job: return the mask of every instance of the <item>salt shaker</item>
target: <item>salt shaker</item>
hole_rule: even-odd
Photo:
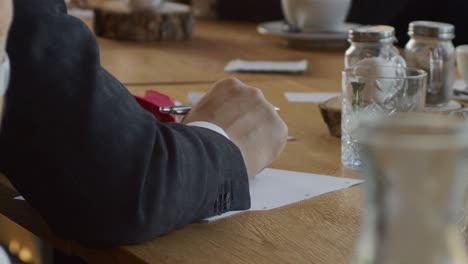
[[[411,38],[405,47],[405,56],[408,66],[422,69],[428,72],[428,82],[426,94],[426,106],[438,107],[446,105],[449,101],[452,93],[454,79],[455,57],[455,49],[452,40],[455,36],[455,29],[453,25],[445,23],[426,21],[414,21],[409,24],[409,31],[408,33]]]
[[[345,68],[353,66],[364,59],[371,58],[381,58],[387,61],[395,60],[395,58],[400,58],[398,49],[392,44],[396,41],[394,28],[390,26],[381,25],[377,26],[364,26],[349,30],[349,41],[351,45],[345,54]]]

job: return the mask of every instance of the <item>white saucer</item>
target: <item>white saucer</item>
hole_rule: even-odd
[[[272,21],[262,23],[257,27],[258,33],[266,35],[271,35],[293,39],[314,40],[347,40],[348,36],[348,31],[351,29],[359,26],[358,24],[346,23],[339,27],[332,30],[328,30],[323,28],[312,28],[307,30],[306,32],[294,31],[289,30],[289,26],[283,21]]]
[[[452,100],[446,105],[441,107],[432,107],[426,106],[424,110],[426,112],[445,112],[457,110],[462,108],[462,106],[459,102]]]
[[[337,28],[332,31],[321,28],[309,29],[305,32],[290,30],[290,27],[283,21],[272,21],[268,22],[265,22],[258,25],[257,30],[260,34],[281,37],[287,40],[289,46],[301,46],[305,48],[341,48],[349,46],[347,42],[349,29],[351,29],[359,26],[358,24],[344,23],[341,27]]]

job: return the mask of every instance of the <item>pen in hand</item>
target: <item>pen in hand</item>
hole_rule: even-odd
[[[182,106],[173,106],[161,107],[159,108],[159,112],[165,114],[186,115],[192,108],[192,106],[186,106],[180,105]],[[277,107],[275,107],[275,111],[279,111],[280,109]]]
[[[192,106],[186,106],[180,105],[182,106],[173,106],[161,107],[159,108],[159,112],[165,114],[185,115],[192,109]],[[296,139],[296,138],[292,136],[288,136],[287,140],[290,141],[295,141]],[[281,108],[275,107],[274,106],[275,111],[279,111],[280,109]]]

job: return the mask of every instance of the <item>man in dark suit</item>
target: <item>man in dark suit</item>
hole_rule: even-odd
[[[127,89],[100,65],[99,52],[94,35],[80,20],[67,15],[64,0],[15,0],[13,20],[6,49],[11,62],[11,78],[6,97],[7,103],[0,138],[0,169],[29,202],[44,218],[55,233],[65,239],[72,239],[88,245],[102,246],[139,243],[201,219],[228,211],[248,209],[250,205],[248,178],[270,164],[282,151],[286,143],[287,127],[259,90],[248,86],[233,78],[218,82],[199,104],[195,106],[182,124],[157,122],[152,115],[141,108]],[[0,37],[6,38],[6,30],[0,31]],[[0,0],[4,4],[12,0]],[[4,46],[0,47],[3,56]]]
[[[386,0],[353,0],[352,6],[348,18],[349,21],[363,24],[384,24],[394,26],[396,30],[396,35],[398,39],[398,45],[403,46],[407,43],[409,38],[407,34],[409,23],[416,20],[426,20],[450,23],[456,26],[456,37],[454,40],[455,45],[464,44],[468,44],[468,24],[465,19],[468,13],[468,1],[464,0],[448,0],[444,1],[436,0],[394,0],[390,1]]]

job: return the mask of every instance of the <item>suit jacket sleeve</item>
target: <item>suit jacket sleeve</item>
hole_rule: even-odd
[[[7,105],[0,138],[0,168],[58,235],[90,245],[99,246],[138,243],[200,219],[232,210],[249,209],[250,201],[246,171],[239,149],[222,135],[206,129],[176,124],[159,123],[139,106],[123,85],[100,66],[98,47],[94,35],[81,21],[66,14],[64,3],[60,0],[15,0],[15,14],[7,49],[11,59],[12,75],[7,97]]]

